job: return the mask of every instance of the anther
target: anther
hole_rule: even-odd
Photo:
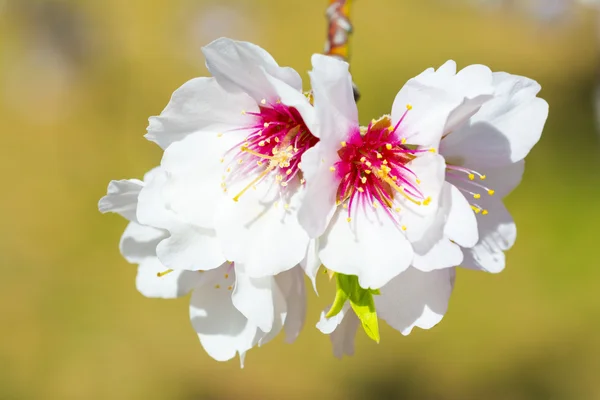
[[[494,195],[495,191],[490,189],[489,188],[488,193],[491,197],[492,196]]]
[[[385,147],[386,147],[387,150],[391,150],[392,149],[392,145],[389,143],[387,143]]]
[[[234,288],[232,286],[228,286],[227,290],[228,289],[230,291]]]
[[[406,229],[408,228],[404,225],[402,225],[401,229],[404,231],[408,230]]]
[[[349,217],[345,220],[347,220],[347,222],[351,222],[352,218],[351,220],[351,217]]]
[[[406,138],[402,138],[401,141],[402,144],[406,144],[407,140]]]
[[[220,286],[218,283],[216,286],[215,284],[215,289],[219,289],[220,287]]]
[[[334,171],[336,170],[334,166],[332,166],[328,169],[332,172],[336,172]]]
[[[270,125],[268,124],[270,123],[266,122],[262,125],[266,128]]]
[[[476,199],[478,199],[482,196],[479,194],[475,194],[472,196]]]
[[[482,215],[487,215],[488,214],[488,210],[483,209],[485,210],[482,211]]]
[[[348,142],[343,141],[341,142],[340,143],[342,147],[346,147],[347,143]]]
[[[485,180],[486,179],[486,175],[481,175],[480,178],[481,180]]]
[[[362,177],[361,180],[361,181],[364,185],[365,183],[366,185],[367,179],[366,177]]]
[[[357,190],[362,193],[364,192],[364,189],[361,187],[360,186]]]
[[[246,113],[245,109],[244,111],[243,109],[241,112],[242,115],[245,115]]]
[[[263,99],[259,102],[264,105],[266,104],[266,99]]]
[[[218,132],[217,137],[222,137],[223,135],[223,133],[219,133]]]
[[[168,270],[161,272],[157,273],[157,277],[159,277],[159,278],[164,276],[174,271],[172,270],[174,269],[168,269]]]
[[[366,159],[363,155],[363,157],[361,157],[360,162],[363,163],[367,160]]]
[[[430,204],[432,199],[430,198],[432,197],[428,197],[423,201],[423,205],[427,206],[428,205]]]
[[[407,104],[406,106],[407,110],[412,110],[413,106],[411,104]]]
[[[474,174],[470,173],[468,176],[469,180],[474,180],[475,176]]]

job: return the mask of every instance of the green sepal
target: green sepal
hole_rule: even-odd
[[[330,318],[340,313],[349,297],[348,293],[346,290],[345,281],[344,277],[347,275],[337,274],[336,272],[336,293],[334,301],[330,309],[326,315],[326,318]]]
[[[380,295],[379,289],[365,289],[360,286],[358,281],[358,277],[353,275],[336,274],[336,294],[333,305],[325,318],[330,318],[340,313],[346,301],[350,301],[350,305],[360,321],[367,335],[373,340],[379,343],[380,339],[377,317],[373,295]]]

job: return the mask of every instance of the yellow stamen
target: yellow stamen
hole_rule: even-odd
[[[400,228],[404,231],[408,230],[406,229],[408,228],[404,225]]]
[[[413,108],[414,107],[410,104],[407,104],[406,106],[407,110],[412,110]]]
[[[228,288],[227,289],[231,291],[233,288],[232,286],[228,286]]]
[[[423,205],[427,206],[428,205],[430,204],[432,199],[430,198],[432,197],[428,197],[423,201]]]
[[[479,194],[475,194],[472,196],[476,199],[478,199],[482,196]]]
[[[223,135],[223,133],[219,133],[218,132],[217,137],[222,137]]]
[[[240,192],[232,199],[236,202],[238,202],[240,197],[250,188],[267,176],[269,172],[271,172],[275,167],[275,165],[271,165],[266,169],[249,184]]]
[[[220,287],[219,283],[218,285],[217,283],[215,286],[215,289],[219,289]]]
[[[228,274],[224,274],[224,278],[227,279],[228,279],[229,275]]]
[[[387,150],[391,150],[392,149],[392,145],[389,143],[387,143],[385,147],[386,147]]]
[[[472,173],[468,175],[469,180],[474,180],[475,178],[474,173],[473,175]]]
[[[351,222],[352,219],[349,217],[345,220],[347,220],[347,222]]]
[[[263,99],[259,102],[264,105],[266,104],[266,99]]]
[[[495,192],[495,191],[490,189],[489,191],[488,189],[488,194],[491,196],[493,196]]]
[[[332,172],[335,172],[336,168],[335,170],[335,167],[332,166],[328,169]]]
[[[161,272],[157,273],[157,277],[159,277],[159,278],[164,276],[174,271],[172,270],[174,269],[168,269],[168,270]]]
[[[488,214],[488,210],[483,209],[485,210],[482,211],[482,215],[487,215]]]
[[[486,175],[481,175],[480,178],[481,180],[485,180],[486,179]]]
[[[348,142],[343,141],[340,143],[342,147],[346,147],[347,143]]]
[[[402,144],[406,144],[407,140],[406,138],[402,138],[401,141]]]
[[[361,181],[364,185],[365,183],[366,185],[367,179],[366,177],[362,177],[361,180]]]

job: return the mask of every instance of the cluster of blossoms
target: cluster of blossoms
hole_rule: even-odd
[[[390,113],[361,127],[347,63],[331,57],[314,54],[310,74],[312,91],[303,93],[301,78],[293,69],[280,67],[266,51],[249,43],[219,39],[202,49],[212,78],[195,78],[178,89],[160,116],[151,118],[146,138],[164,148],[163,160],[141,180],[112,181],[98,208],[103,212],[117,212],[130,221],[121,240],[121,252],[128,261],[139,265],[136,288],[147,297],[173,298],[191,293],[190,318],[204,348],[215,359],[223,362],[269,341],[283,329],[289,341],[296,339],[304,323],[306,307],[305,275],[314,283],[319,268],[325,268],[338,286],[332,305],[323,312],[317,327],[332,338],[335,355],[352,354],[355,333],[360,325],[372,339],[379,341],[378,321],[382,319],[406,336],[414,327],[431,328],[443,319],[454,284],[456,266],[498,273],[506,266],[504,253],[516,239],[516,226],[501,201],[521,180],[525,157],[540,137],[548,112],[547,102],[536,97],[541,87],[529,78],[494,72],[482,65],[472,65],[458,72],[452,60],[437,69],[428,69],[406,83],[396,96]]]

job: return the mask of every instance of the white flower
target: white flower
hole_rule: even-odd
[[[296,338],[304,323],[306,300],[302,269],[298,267],[273,277],[255,279],[250,277],[232,263],[225,263],[215,269],[208,271],[169,270],[159,260],[156,254],[156,245],[169,236],[167,231],[140,224],[134,214],[138,204],[138,195],[145,184],[141,180],[130,180],[112,181],[109,185],[108,194],[99,201],[100,212],[116,212],[130,221],[121,239],[120,248],[123,255],[128,261],[139,265],[136,281],[137,289],[146,297],[174,298],[183,296],[191,292],[190,317],[202,345],[209,355],[219,361],[227,361],[239,353],[242,364],[246,352],[256,345],[263,345],[276,336],[283,327],[290,342]],[[161,175],[160,169],[155,169],[146,175],[144,180],[147,184]]]
[[[302,167],[307,182],[306,197],[300,209],[299,218],[311,238],[318,238],[318,254],[326,268],[341,274],[358,276],[361,288],[380,288],[411,265],[415,257],[424,256],[430,251],[436,251],[439,256],[423,261],[425,270],[435,269],[427,262],[434,263],[437,268],[452,267],[463,258],[457,246],[458,259],[445,257],[448,247],[455,246],[451,243],[437,251],[436,244],[444,226],[433,226],[449,208],[440,206],[445,165],[443,158],[435,153],[432,147],[415,149],[414,145],[437,146],[447,124],[477,109],[490,96],[477,90],[464,93],[455,89],[465,84],[479,87],[481,81],[491,80],[491,72],[485,67],[475,66],[453,76],[449,83],[441,78],[446,72],[429,70],[409,81],[399,93],[394,104],[392,118],[384,117],[365,128],[359,128],[356,105],[353,98],[351,80],[346,63],[326,56],[314,55],[311,75],[317,124],[314,134],[321,139],[316,146],[305,153],[302,160]],[[398,114],[399,104],[402,104],[402,112]]]
[[[540,138],[548,113],[548,103],[536,96],[542,87],[531,79],[506,73],[493,73],[493,98],[485,103],[478,111],[458,125],[447,126],[439,150],[446,160],[446,190],[449,186],[454,200],[464,208],[465,201],[458,198],[465,197],[476,214],[479,240],[475,246],[455,241],[463,246],[464,260],[461,265],[468,268],[499,272],[505,268],[505,252],[514,244],[516,237],[516,225],[501,201],[520,183],[524,168],[524,158]],[[449,221],[445,233],[464,231],[464,220]]]
[[[171,236],[158,245],[157,254],[162,263],[171,269],[208,270],[217,268],[227,260],[233,261],[251,277],[271,276],[290,269],[299,264],[306,256],[309,239],[297,220],[297,213],[303,193],[299,167],[301,156],[319,140],[311,134],[313,108],[302,91],[300,76],[293,70],[278,66],[271,56],[262,49],[249,43],[220,39],[203,48],[208,68],[215,78],[195,78],[177,90],[161,115],[150,119],[147,137],[165,149],[161,165],[162,175],[141,191],[138,218],[145,224],[165,229]]]

